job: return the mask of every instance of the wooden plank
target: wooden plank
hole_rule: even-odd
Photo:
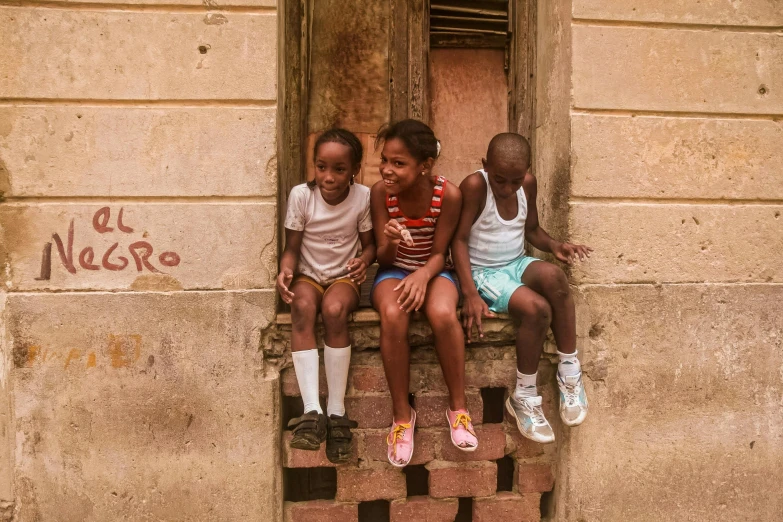
[[[408,117],[409,103],[409,71],[408,67],[409,57],[409,37],[408,32],[409,28],[408,17],[409,0],[391,0],[390,33],[389,63],[390,113],[390,121],[398,121]]]
[[[533,142],[534,116],[535,79],[534,75],[536,60],[535,54],[536,26],[536,9],[535,0],[512,0],[512,39],[510,49],[510,62],[509,85],[510,89],[509,110],[509,129],[521,134]]]
[[[508,37],[504,35],[485,35],[463,34],[435,33],[430,34],[430,48],[506,48]]]
[[[308,31],[307,0],[283,0],[282,7],[278,12],[278,35],[279,40],[278,67],[278,139],[277,143],[278,161],[278,232],[277,236],[278,252],[283,252],[285,235],[283,226],[287,205],[287,197],[293,187],[305,181],[304,156],[305,131],[307,119],[307,79],[306,68],[308,52],[307,39]]]
[[[428,64],[430,43],[429,36],[430,31],[429,22],[429,0],[410,0],[409,9],[408,26],[409,42],[408,65],[408,86],[409,94],[408,117],[417,119],[425,122],[429,122]]]

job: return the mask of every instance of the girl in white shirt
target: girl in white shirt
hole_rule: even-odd
[[[345,415],[344,399],[351,353],[347,316],[359,306],[359,286],[366,278],[367,267],[375,260],[375,249],[370,212],[370,189],[354,183],[354,177],[359,173],[363,150],[360,140],[352,133],[343,129],[332,129],[323,133],[314,146],[315,180],[294,187],[290,193],[285,221],[286,247],[281,257],[277,288],[283,300],[291,305],[292,315],[291,347],[294,367],[304,405],[304,415],[291,420],[289,427],[294,429],[290,447],[308,450],[318,450],[325,439],[327,456],[332,463],[346,462],[351,454],[351,429],[357,425]],[[327,417],[323,413],[319,400],[319,354],[316,346],[315,319],[320,310],[325,328],[324,345],[324,362],[328,388]]]

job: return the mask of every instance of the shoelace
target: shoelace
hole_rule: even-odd
[[[575,406],[577,402],[579,394],[577,390],[578,383],[572,383],[574,384],[567,383],[563,383],[565,387],[566,391],[565,395],[566,403],[567,407]]]
[[[464,413],[457,413],[456,419],[452,426],[453,429],[457,429],[461,423],[467,431],[472,434],[475,435],[469,424],[472,419],[468,414]]]
[[[402,441],[404,437],[405,431],[411,428],[411,423],[404,423],[402,424],[397,424],[387,436],[387,445],[392,446],[392,453],[396,458],[397,441]],[[391,436],[391,442],[389,439]]]
[[[529,415],[534,425],[541,426],[547,424],[547,422],[543,413],[541,406],[532,406],[528,403],[525,403],[530,412]]]

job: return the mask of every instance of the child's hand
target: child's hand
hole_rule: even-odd
[[[361,285],[366,279],[367,265],[363,259],[357,257],[349,260],[347,264],[347,267],[349,271],[348,275],[351,280],[358,285]]]
[[[291,283],[294,275],[290,269],[283,269],[279,274],[276,280],[277,289],[285,303],[289,304],[293,301],[294,293],[289,290],[289,286]]]
[[[393,290],[396,291],[402,289],[397,301],[400,305],[400,309],[406,312],[417,311],[421,308],[426,295],[426,291],[429,280],[419,269],[405,277]]]
[[[583,261],[590,257],[590,253],[594,250],[592,248],[584,245],[579,245],[568,243],[556,243],[552,248],[552,252],[559,261],[572,265],[574,261],[578,260]]]
[[[389,241],[396,245],[397,245],[403,240],[402,231],[404,228],[404,226],[400,224],[394,219],[390,219],[384,227],[384,234]]]
[[[476,294],[469,297],[465,297],[462,309],[462,316],[463,326],[466,332],[468,344],[472,341],[472,331],[474,323],[479,334],[479,338],[483,338],[482,318],[493,318],[497,316],[490,311],[487,305],[479,295]]]

